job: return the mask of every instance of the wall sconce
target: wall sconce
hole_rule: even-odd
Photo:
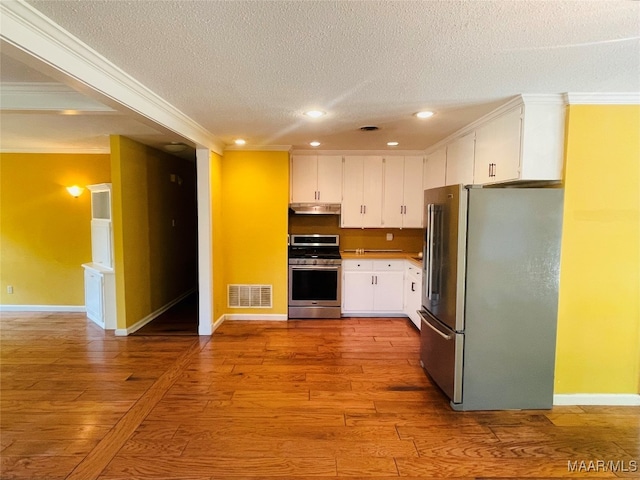
[[[73,186],[67,187],[66,188],[70,195],[74,197],[74,198],[78,198],[82,193],[85,189],[76,185]]]

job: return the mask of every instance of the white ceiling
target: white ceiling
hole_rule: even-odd
[[[319,140],[325,150],[386,149],[386,141],[399,141],[398,150],[423,150],[518,94],[578,92],[640,92],[640,1],[511,1],[187,1],[31,0],[27,3],[110,61],[226,146],[239,136],[256,146],[308,148],[308,141]],[[44,112],[34,106],[6,109],[5,92],[19,96],[20,82],[51,83],[50,67],[42,68],[2,43],[2,151],[37,142],[40,148],[72,149],[76,146],[106,148],[109,133],[128,135],[150,144],[184,140],[197,145],[197,140],[156,127],[112,103],[105,111],[87,97],[81,116]],[[327,111],[327,116],[316,120],[304,118],[301,113],[312,108]],[[412,114],[426,108],[437,113],[429,120],[417,120]],[[381,130],[364,134],[358,128],[364,125],[378,125]],[[58,74],[54,80],[74,87]],[[92,97],[90,89],[81,93]]]

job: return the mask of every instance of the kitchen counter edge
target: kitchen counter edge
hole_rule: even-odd
[[[391,252],[369,252],[361,254],[357,254],[352,252],[341,252],[341,256],[343,260],[362,260],[366,259],[371,260],[376,260],[380,259],[383,260],[387,259],[402,260],[407,260],[413,265],[420,268],[423,266],[422,259],[419,259],[415,253],[397,252],[399,253]]]

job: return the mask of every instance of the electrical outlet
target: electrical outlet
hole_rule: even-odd
[[[14,293],[13,288],[13,286],[9,285],[7,287],[7,292],[8,294],[12,294]]]
[[[388,241],[392,241],[393,239],[393,233],[387,233],[386,236],[386,240]]]

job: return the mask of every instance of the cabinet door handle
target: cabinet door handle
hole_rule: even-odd
[[[360,209],[360,214],[364,213],[363,212],[363,207],[361,204]]]
[[[400,214],[403,214],[403,207],[401,204],[400,210]]]
[[[364,207],[364,212],[362,213],[366,214],[366,205],[362,206]]]
[[[372,279],[371,283],[373,286],[374,282],[374,277],[372,274]]]
[[[320,200],[320,191],[317,191],[317,200]]]
[[[411,282],[411,291],[414,292],[415,292],[415,282]]]

